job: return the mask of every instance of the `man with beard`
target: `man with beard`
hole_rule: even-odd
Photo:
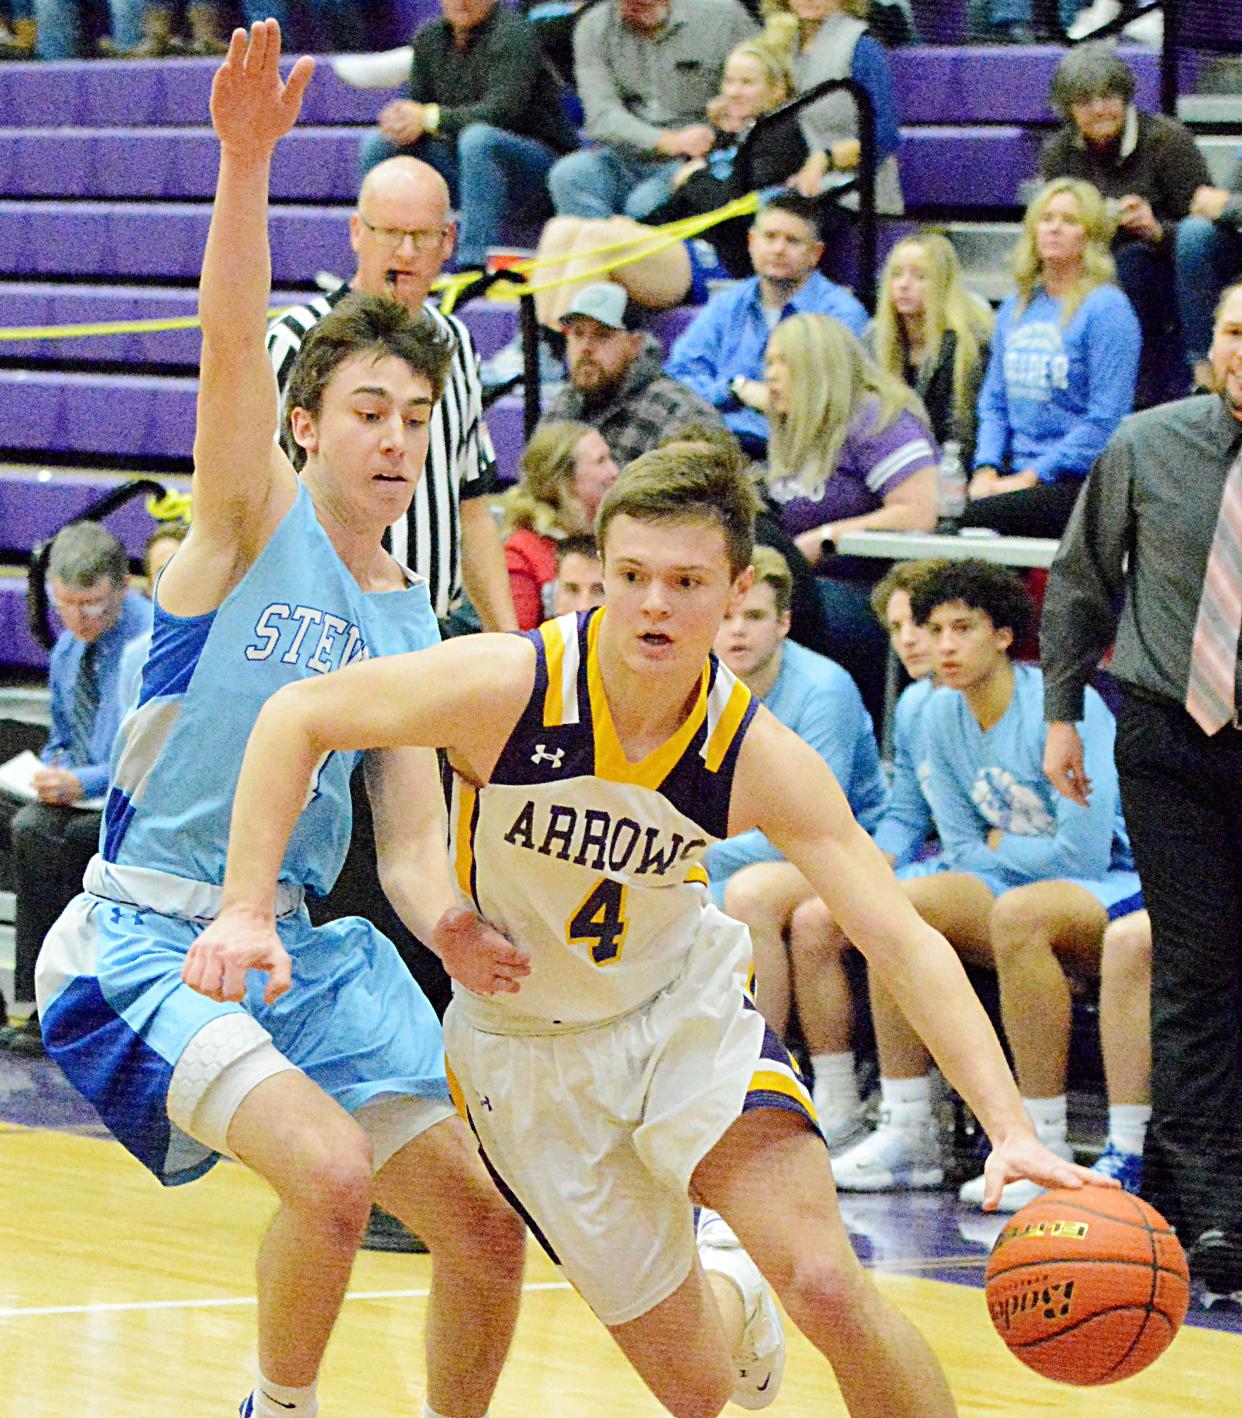
[[[663,373],[659,343],[651,336],[632,328],[625,288],[610,281],[585,286],[562,318],[570,380],[543,413],[541,421],[576,420],[596,428],[605,439],[618,465],[622,467],[643,453],[654,450],[672,431],[689,424],[719,424],[715,410],[685,385]]]
[[[1041,634],[1048,732],[1043,768],[1058,790],[1080,805],[1093,792],[1077,730],[1085,684],[1117,631],[1111,670],[1123,690],[1117,725],[1116,760],[1124,808],[1152,927],[1152,1115],[1144,1153],[1143,1190],[1185,1238],[1193,1274],[1214,1293],[1242,1292],[1242,962],[1238,923],[1242,910],[1242,698],[1239,694],[1239,629],[1242,616],[1242,284],[1228,287],[1218,305],[1210,354],[1212,393],[1155,408],[1125,420],[1093,468],[1050,573]]]

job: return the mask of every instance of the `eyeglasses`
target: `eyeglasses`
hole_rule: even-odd
[[[63,616],[66,611],[88,618],[97,619],[106,616],[112,601],[112,596],[110,592],[102,598],[95,598],[85,601],[66,601],[55,595],[50,596],[51,605]]]
[[[358,216],[363,225],[370,231],[378,244],[387,249],[396,250],[407,238],[415,251],[426,254],[434,250],[442,241],[447,230],[446,225],[437,228],[409,229],[379,226],[370,223],[359,211]]]

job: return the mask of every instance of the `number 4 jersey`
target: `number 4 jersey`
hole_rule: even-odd
[[[454,855],[460,888],[485,918],[531,953],[532,970],[516,995],[495,995],[489,1004],[538,1028],[539,1020],[562,1026],[606,1020],[635,1009],[677,979],[711,918],[703,858],[709,844],[726,836],[734,770],[757,704],[744,684],[712,656],[705,664],[695,705],[674,736],[639,762],[627,761],[613,725],[597,659],[603,610],[551,620],[529,634],[538,654],[533,692],[486,785],[477,789],[458,775],[454,784]]]

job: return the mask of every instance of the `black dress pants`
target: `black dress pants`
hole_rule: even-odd
[[[69,902],[81,891],[83,874],[98,847],[101,813],[31,802],[20,808],[11,819],[10,868],[15,896],[15,959],[14,992],[16,1001],[33,1001],[36,960],[44,938]]]
[[[1179,705],[1125,692],[1118,717],[1116,753],[1124,809],[1153,930],[1152,1027],[1152,1117],[1144,1159],[1144,1192],[1190,1244],[1212,1227],[1237,1233],[1242,1224],[1242,731],[1227,727],[1209,739]]]

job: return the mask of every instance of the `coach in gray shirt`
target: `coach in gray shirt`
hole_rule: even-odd
[[[672,174],[685,159],[703,157],[711,148],[715,134],[705,117],[708,102],[717,94],[725,61],[734,46],[755,34],[756,24],[737,0],[602,0],[583,15],[574,32],[575,80],[584,106],[587,136],[599,146],[563,157],[552,168],[548,183],[557,214],[596,218],[624,213],[641,220],[669,195]]]
[[[1214,392],[1153,409],[1126,420],[1092,469],[1050,572],[1040,632],[1048,735],[1044,768],[1061,793],[1085,806],[1089,791],[1076,724],[1082,714],[1084,685],[1117,632],[1112,671],[1123,687],[1115,749],[1124,809],[1152,927],[1152,1114],[1144,1157],[1144,1192],[1175,1225],[1189,1248],[1192,1269],[1210,1291],[1227,1294],[1242,1290],[1242,691],[1238,655],[1242,610],[1242,285],[1227,290],[1217,311],[1210,357]]]

